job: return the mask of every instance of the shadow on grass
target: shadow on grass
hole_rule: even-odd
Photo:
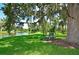
[[[32,41],[36,41],[34,42],[39,41],[41,40],[39,39],[43,36],[39,34],[34,34],[36,35],[23,36],[10,37],[4,38],[0,40],[0,54],[4,55],[9,54],[9,55],[14,54],[25,54],[25,51],[29,51],[31,48],[33,51],[34,47],[34,46],[31,42]],[[28,40],[29,42],[27,42]],[[28,54],[28,53],[27,52],[27,54]]]
[[[38,54],[45,55],[49,55],[47,54],[51,55],[54,54],[55,55],[68,54],[79,54],[79,49],[71,49],[65,48],[58,46],[52,44],[46,43],[41,42],[40,38],[42,38],[42,35],[36,34],[35,35],[23,36],[10,37],[2,39],[1,41],[0,39],[0,55],[40,55]],[[31,42],[32,41],[34,42]]]
[[[19,39],[19,41],[18,40],[15,40],[13,42],[4,43],[4,44],[2,44],[0,43],[0,53],[1,55],[15,55],[18,54],[18,55],[24,55],[24,54],[27,54],[28,55],[28,54],[43,54],[44,51],[42,48],[44,48],[44,46],[45,44],[41,42],[31,42],[29,41],[29,42],[26,42],[27,41],[21,40]],[[43,50],[43,51],[42,51]]]

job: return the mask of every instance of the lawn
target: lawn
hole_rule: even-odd
[[[77,48],[73,49],[69,48],[65,48],[61,46],[58,46],[53,44],[42,42],[42,40],[39,40],[42,38],[42,34],[35,34],[33,35],[23,36],[9,37],[1,39],[0,40],[0,54],[3,55],[75,55],[79,54],[79,49],[78,48],[76,49]]]

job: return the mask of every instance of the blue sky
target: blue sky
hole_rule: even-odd
[[[0,19],[4,18],[5,16],[3,12],[3,11],[0,10],[0,14]],[[1,2],[0,4],[0,8],[1,10],[1,7],[5,7],[4,6]]]

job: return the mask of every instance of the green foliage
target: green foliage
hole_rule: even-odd
[[[34,4],[32,3],[28,4],[22,3],[16,3],[18,4],[15,3],[11,4],[13,3],[9,3],[7,4],[3,4],[6,6],[2,9],[4,13],[7,17],[6,24],[6,29],[10,35],[11,30],[15,30],[16,31],[15,25],[16,21],[18,21],[22,19],[28,18],[26,22],[28,23],[29,29],[28,28],[29,33],[33,32],[42,31],[44,35],[47,35],[48,31],[50,32],[53,31],[54,29],[52,27],[52,23],[54,27],[55,26],[56,28],[56,26],[59,22],[60,19],[63,19],[65,24],[64,25],[66,25],[65,21],[66,23],[66,20],[67,16],[65,16],[67,13],[67,9],[65,4],[59,5],[61,4],[54,3],[56,4],[49,3],[51,4],[45,3],[38,3]],[[29,23],[32,22],[31,17],[32,19],[32,15],[33,17],[34,15],[33,22],[35,19],[38,19],[38,21],[33,23]],[[55,17],[58,13],[59,15],[56,17]],[[40,25],[35,24],[37,23]],[[39,10],[37,10],[38,7]],[[45,18],[46,15],[47,18]],[[49,19],[49,23],[48,21]],[[51,31],[49,30],[51,29]]]

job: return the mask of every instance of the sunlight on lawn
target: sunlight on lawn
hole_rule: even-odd
[[[13,54],[18,55],[16,54],[21,55],[30,55],[28,54],[33,55],[42,55],[40,54],[45,55],[54,55],[52,54],[56,55],[54,54],[58,55],[59,53],[59,55],[64,54],[79,54],[79,49],[63,48],[65,47],[55,45],[53,44],[47,43],[49,42],[44,42],[41,40],[39,39],[42,38],[42,34],[35,34],[33,35],[21,36],[17,36],[4,38],[0,40],[0,54],[4,54],[2,55],[7,54],[11,54],[9,55]]]

